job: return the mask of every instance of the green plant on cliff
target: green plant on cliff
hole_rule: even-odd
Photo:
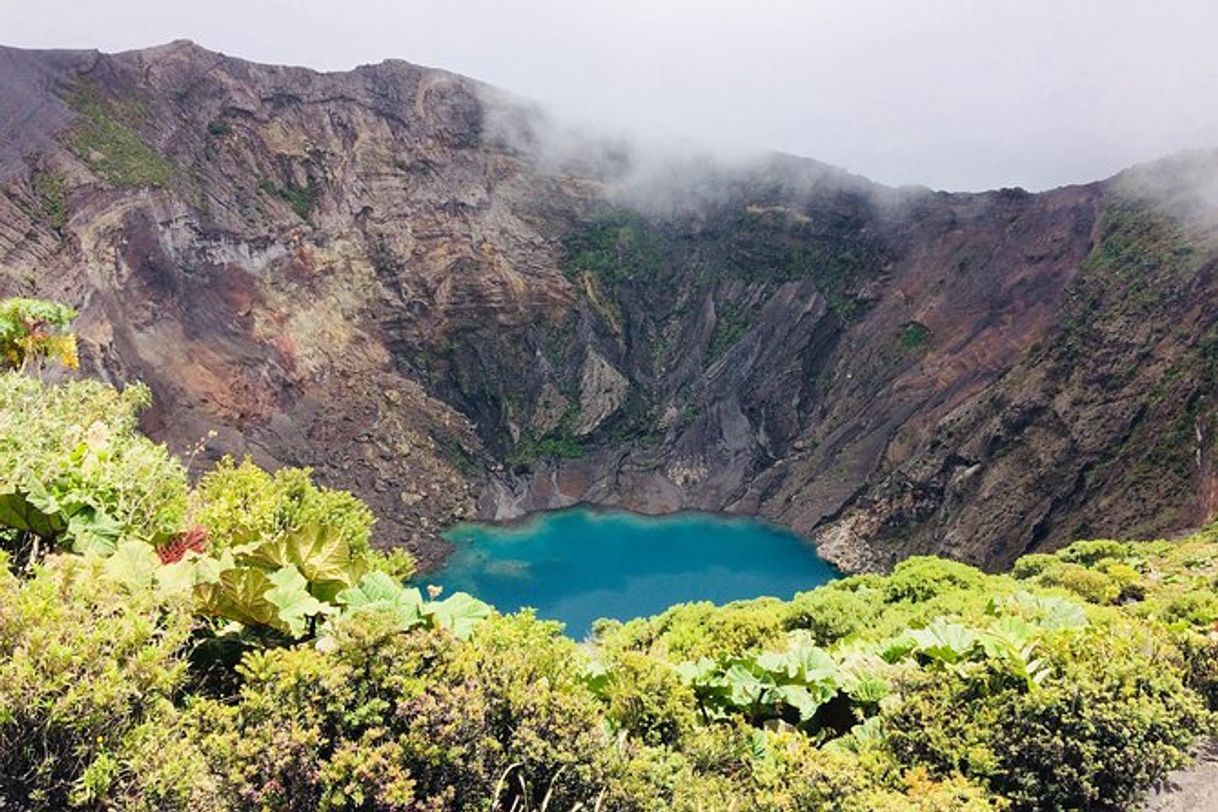
[[[318,187],[311,177],[305,186],[300,186],[292,181],[281,187],[267,177],[259,182],[258,187],[264,193],[277,196],[288,202],[293,211],[303,220],[308,220],[316,204],[318,193]]]
[[[148,118],[147,107],[135,100],[117,100],[106,97],[96,85],[82,82],[65,95],[66,104],[78,115],[68,137],[68,142],[75,152],[99,175],[113,184],[132,187],[165,187],[172,182],[176,165],[145,140],[138,130]]]
[[[67,225],[69,214],[66,181],[62,174],[52,171],[39,171],[32,176],[31,185],[37,201],[37,206],[40,214],[53,229],[60,230]]]
[[[717,305],[715,325],[707,349],[707,362],[713,362],[720,357],[738,341],[747,331],[750,325],[750,315],[746,309],[738,304],[727,302]]]
[[[603,280],[614,292],[625,283],[654,281],[663,269],[667,250],[664,241],[654,227],[641,215],[626,209],[616,208],[604,212],[568,235],[563,242],[569,270],[574,273],[588,272]]]
[[[195,492],[193,518],[208,529],[210,547],[217,551],[266,538],[275,538],[312,525],[324,524],[333,531],[335,538],[357,555],[369,551],[373,516],[368,507],[348,492],[319,487],[313,482],[310,469],[282,468],[272,474],[257,466],[247,457],[240,464],[226,456],[202,477]]]
[[[920,350],[929,343],[931,336],[929,328],[917,321],[911,321],[902,325],[898,333],[897,344],[902,353],[911,354]]]
[[[575,427],[580,415],[579,399],[574,396],[568,396],[568,405],[558,426],[547,433],[540,435],[531,428],[525,429],[509,455],[509,461],[515,464],[528,464],[543,459],[578,459],[586,453],[585,440],[575,434]]]

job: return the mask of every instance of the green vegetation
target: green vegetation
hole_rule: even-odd
[[[66,226],[69,218],[69,210],[65,177],[61,173],[42,171],[33,175],[32,188],[37,200],[38,213],[53,229],[60,230]]]
[[[538,438],[529,430],[522,432],[521,438],[512,451],[508,461],[515,463],[527,463],[542,459],[577,459],[583,456],[585,451],[582,441],[568,431],[562,431],[558,434],[545,436]]]
[[[577,459],[583,456],[586,450],[584,438],[576,436],[575,427],[580,417],[579,397],[573,393],[567,393],[567,407],[558,426],[540,437],[532,428],[527,428],[522,431],[519,439],[509,453],[508,462],[515,464],[528,464],[543,459]]]
[[[1161,498],[1162,494],[1194,487],[1196,435],[1215,419],[1210,393],[1218,376],[1218,334],[1212,326],[1196,329],[1179,315],[1192,307],[1199,275],[1216,247],[1213,231],[1146,200],[1115,197],[1103,208],[1098,226],[1100,238],[1067,290],[1062,309],[1060,339],[1047,343],[1031,361],[1050,358],[1057,369],[1078,379],[1080,395],[1090,391],[1081,384],[1094,376],[1092,357],[1102,350],[1119,353],[1106,362],[1103,386],[1109,390],[1152,372],[1153,382],[1142,390],[1141,408],[1145,411],[1105,466],[1122,465],[1131,498]],[[1166,360],[1171,366],[1158,368]]]
[[[259,182],[258,188],[266,194],[275,195],[287,201],[295,213],[303,220],[308,220],[315,205],[318,191],[314,181],[310,179],[307,185],[302,187],[290,182],[285,186],[279,186],[269,179],[264,179]]]
[[[904,324],[900,329],[897,341],[900,351],[905,354],[912,354],[917,352],[927,345],[931,338],[931,332],[926,326],[915,320]]]
[[[207,129],[210,136],[221,138],[231,134],[232,130],[232,126],[227,120],[221,119],[216,119],[209,122]]]
[[[1194,735],[1213,730],[1217,644],[1209,634],[1217,614],[1218,547],[1211,533],[1180,543],[1080,542],[1055,555],[1030,556],[1019,563],[1012,576],[987,576],[967,566],[930,558],[908,559],[889,578],[856,575],[784,602],[767,599],[715,608],[706,603],[675,607],[658,617],[602,628],[600,646],[611,656],[628,651],[668,661],[694,693],[700,717],[736,718],[766,729],[790,727],[803,732],[826,750],[892,760],[888,769],[920,767],[941,778],[960,776],[984,788],[991,802],[1014,809],[1126,809],[1154,779],[1181,762]]]
[[[302,219],[307,220],[315,204],[316,198],[316,189],[311,180],[308,185],[303,187],[290,183],[286,186],[279,189],[279,195],[289,202],[294,212]]]
[[[813,223],[804,215],[770,207],[750,206],[733,219],[704,225],[706,236],[716,249],[708,255],[726,258],[722,262],[708,263],[705,256],[688,254],[679,236],[634,212],[621,208],[610,209],[573,231],[563,241],[569,275],[578,280],[583,274],[604,282],[615,299],[626,284],[655,284],[668,266],[687,262],[697,269],[695,276],[703,285],[727,278],[774,283],[813,278],[832,311],[845,320],[857,319],[866,305],[856,294],[864,273],[879,259],[879,249],[865,238],[856,217],[836,214],[825,222]]]
[[[118,101],[105,98],[95,86],[82,83],[66,96],[66,102],[79,116],[69,136],[69,145],[99,175],[115,185],[133,187],[164,187],[169,185],[175,172],[175,164],[140,137],[139,128],[147,118],[147,109],[135,100]]]
[[[71,370],[78,366],[76,338],[67,331],[76,314],[75,310],[56,303],[26,298],[0,299],[0,363],[23,372],[31,363],[39,368],[49,360],[55,360]]]
[[[658,231],[640,215],[626,209],[611,209],[567,236],[563,243],[568,259],[568,269],[574,277],[583,272],[588,272],[605,281],[615,292],[622,284],[630,282],[647,282],[655,280],[664,268],[667,246]]]
[[[53,387],[13,373],[0,376],[0,538],[22,561],[39,548],[66,547],[78,552],[112,553],[121,538],[135,538],[153,545],[163,544],[181,528],[186,512],[187,487],[184,467],[163,448],[136,432],[137,411],[149,402],[148,389],[135,385],[120,393],[98,382],[84,381]]]
[[[1130,324],[1152,320],[1162,312],[1173,312],[1187,297],[1188,284],[1210,254],[1202,238],[1192,232],[1176,218],[1157,210],[1146,202],[1119,198],[1105,207],[1099,222],[1100,241],[1080,267],[1080,272],[1069,288],[1063,308],[1064,348],[1067,359],[1085,356],[1107,330],[1125,332]]]
[[[568,426],[562,426],[553,433],[538,438],[533,431],[528,429],[522,432],[519,442],[514,446],[509,456],[509,462],[516,464],[530,463],[543,459],[577,459],[583,456],[586,450],[581,438],[575,436]]]
[[[804,215],[778,207],[748,206],[723,233],[719,253],[729,258],[729,275],[752,279],[783,281],[812,279],[825,299],[830,310],[844,321],[852,321],[861,315],[867,304],[857,295],[867,270],[879,264],[880,249],[865,236],[866,231],[857,216],[846,214],[823,215],[823,222],[814,222]]]
[[[716,308],[716,321],[707,350],[707,359],[708,363],[718,359],[725,352],[744,336],[750,325],[749,312],[743,307],[734,303],[725,302],[720,304]]]
[[[1184,762],[1196,737],[1214,732],[1218,693],[1218,530],[1177,542],[1082,541],[1055,554],[1027,556],[1007,575],[987,575],[962,564],[931,558],[909,558],[887,576],[860,574],[783,601],[766,598],[715,607],[707,603],[675,606],[655,618],[600,624],[595,641],[580,645],[528,612],[505,617],[466,594],[430,600],[404,582],[412,562],[370,549],[371,514],[356,498],[315,485],[306,470],[262,471],[249,462],[223,461],[191,489],[179,461],[136,431],[135,411],[147,402],[146,390],[75,381],[52,386],[10,370],[0,383],[0,807],[29,810],[435,810],[720,810],[894,812],[1131,809],[1151,784]]]

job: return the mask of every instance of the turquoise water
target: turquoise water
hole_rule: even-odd
[[[540,617],[564,621],[569,635],[583,638],[597,618],[627,619],[655,614],[674,603],[698,600],[722,602],[767,595],[788,599],[798,591],[811,589],[837,577],[837,573],[816,555],[813,547],[792,532],[753,520],[694,513],[649,517],[630,513],[577,508],[539,514],[520,524],[461,524],[445,534],[457,547],[442,569],[424,576],[423,581],[444,586],[446,593],[466,591],[506,612],[533,606]]]

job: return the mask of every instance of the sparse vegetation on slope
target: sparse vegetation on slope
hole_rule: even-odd
[[[138,127],[148,116],[147,110],[136,100],[116,101],[105,98],[95,86],[85,83],[74,89],[65,99],[79,117],[69,139],[72,148],[99,175],[114,185],[134,187],[166,187],[172,180],[175,169],[174,163],[149,144],[139,133]]]

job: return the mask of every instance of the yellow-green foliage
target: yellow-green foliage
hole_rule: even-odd
[[[901,601],[918,602],[927,601],[944,594],[975,589],[983,583],[983,575],[972,567],[948,560],[929,557],[913,557],[898,564],[887,581],[884,594],[886,602],[893,603]]]
[[[623,644],[661,651],[674,659],[693,659],[705,656],[720,656],[744,650],[752,650],[779,642],[784,629],[782,603],[774,599],[735,602],[719,608],[706,602],[677,605],[654,618],[630,621],[606,640],[609,645]]]
[[[386,559],[369,548],[371,514],[355,497],[315,486],[306,470],[263,471],[249,463],[222,462],[189,498],[180,464],[135,431],[135,414],[147,391],[76,382],[53,387],[11,373],[0,379],[0,465],[5,543],[23,556],[18,567],[0,551],[0,808],[305,812],[549,811],[969,812],[1131,809],[1147,788],[1185,760],[1196,737],[1213,732],[1218,696],[1218,544],[1210,532],[1179,543],[1081,542],[1055,554],[1027,557],[1008,575],[989,575],[958,563],[923,557],[903,562],[890,576],[857,575],[784,601],[766,598],[715,607],[707,603],[676,606],[653,618],[601,624],[595,641],[579,645],[528,613],[504,617],[466,594],[432,602],[397,578],[410,561]],[[47,539],[71,539],[79,555],[15,545],[50,524]],[[151,542],[192,521],[208,528],[157,548]]]
[[[169,745],[165,733],[177,714],[173,702],[186,678],[186,662],[182,655],[192,623],[189,614],[163,602],[151,590],[127,589],[109,579],[99,557],[51,556],[30,580],[19,581],[4,567],[0,568],[0,783],[0,806],[26,810],[60,810],[76,805],[93,808],[98,800],[157,792],[162,795],[206,793],[207,775],[189,774],[188,758],[174,767],[180,780],[166,780],[159,789],[133,787],[130,762]]]
[[[31,363],[40,364],[48,359],[56,360],[69,369],[74,369],[79,365],[75,338],[68,329],[77,312],[56,302],[24,298],[0,299],[0,368],[24,370]]]
[[[78,550],[112,551],[120,536],[158,545],[182,528],[186,512],[187,486],[184,467],[162,447],[137,432],[137,412],[150,402],[147,388],[133,385],[122,392],[92,380],[50,385],[16,374],[0,374],[0,544],[28,546],[31,538],[40,538],[46,547],[62,541]]]
[[[201,479],[195,497],[194,519],[209,530],[209,547],[217,551],[298,530],[305,527],[323,523],[357,555],[368,551],[373,517],[368,507],[348,492],[318,487],[313,482],[308,468],[283,468],[271,474],[254,464],[247,458],[239,464],[226,457]]]

